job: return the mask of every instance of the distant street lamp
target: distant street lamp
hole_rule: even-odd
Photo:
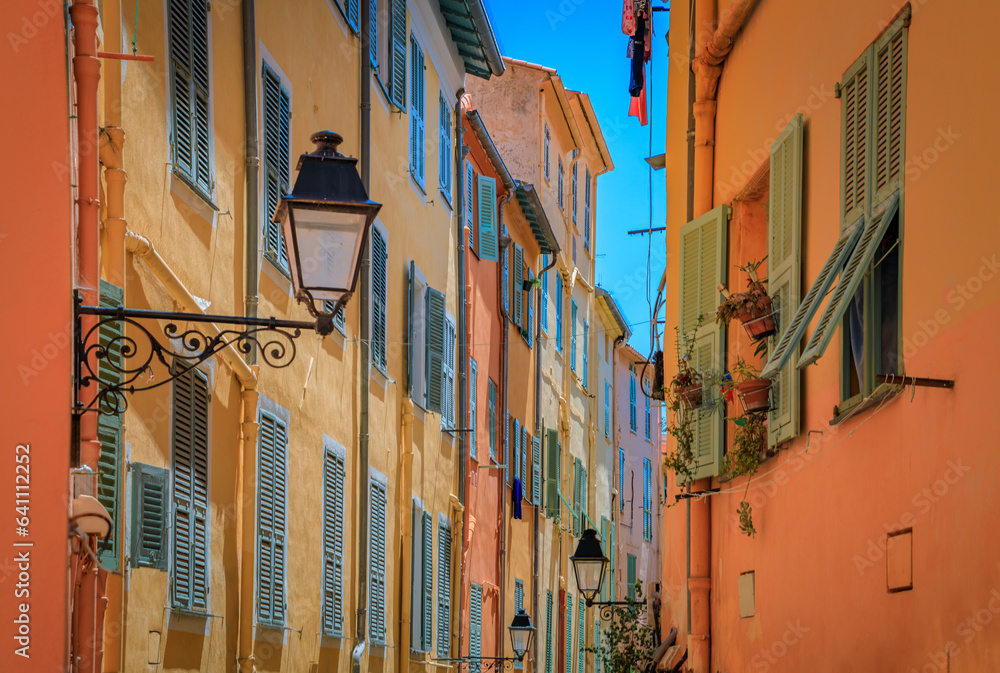
[[[596,605],[601,607],[601,615],[606,619],[610,619],[610,610],[612,606],[635,606],[635,601],[594,601],[595,597],[601,591],[606,570],[610,560],[604,555],[600,542],[594,529],[585,529],[574,554],[570,559],[573,566],[579,592],[583,595],[585,602],[588,607]]]
[[[517,660],[522,660],[525,654],[530,648],[535,632],[535,628],[532,623],[530,616],[526,613],[524,609],[519,609],[511,624],[508,628],[510,635],[513,650]]]

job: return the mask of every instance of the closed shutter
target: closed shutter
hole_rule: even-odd
[[[630,429],[633,433],[637,430],[636,393],[636,376],[634,364],[630,364],[629,393],[629,417]]]
[[[579,459],[574,459],[573,467],[574,471],[573,475],[574,479],[573,486],[573,507],[574,511],[573,528],[573,533],[576,537],[580,535],[580,526],[582,519],[582,467]]]
[[[432,288],[427,288],[427,309],[426,342],[427,354],[426,358],[427,368],[427,401],[428,409],[443,414],[444,406],[443,374],[445,361],[445,326],[446,322],[445,307],[445,298],[442,293]]]
[[[406,6],[406,0],[391,0],[390,30],[392,39],[390,69],[390,99],[400,108],[405,108],[406,104],[405,86],[406,80],[406,23],[407,19]]]
[[[449,428],[455,428],[455,381],[456,331],[454,320],[449,316],[446,320],[444,361],[443,400],[445,408],[441,415]]]
[[[793,317],[799,305],[800,289],[800,267],[803,135],[802,114],[797,114],[772,144],[770,156],[770,189],[769,210],[768,286],[776,316],[776,324],[782,327]],[[775,404],[768,416],[768,444],[772,449],[780,443],[796,437],[799,430],[799,386],[800,378],[796,365],[798,342],[790,345],[790,362],[781,369],[774,382],[772,393]],[[774,350],[780,337],[771,337],[770,348]]]
[[[582,376],[582,384],[585,389],[588,388],[589,376],[589,325],[587,320],[583,320],[583,350],[582,357],[583,361]]]
[[[372,227],[371,268],[372,279],[371,354],[373,364],[384,372],[387,366],[387,353],[386,342],[387,320],[387,242],[381,230],[376,227]]]
[[[496,460],[497,420],[497,388],[491,379],[488,383],[489,429],[489,445],[490,459]]]
[[[544,130],[544,176],[547,181],[549,180],[550,172],[550,133],[548,125],[545,123]]]
[[[726,282],[726,264],[728,208],[721,205],[687,224],[681,229],[680,268],[681,281],[679,310],[681,335],[690,338],[698,324],[699,320],[717,308],[719,296],[717,286]],[[723,445],[723,413],[697,413],[697,417],[693,425],[693,450],[695,462],[694,479],[718,475]],[[711,320],[698,331],[694,349],[695,368],[699,371],[720,371],[724,369],[725,328]]]
[[[548,279],[549,275],[548,271],[541,272],[541,299],[540,314],[541,330],[547,332],[548,326]],[[548,255],[543,255],[541,268],[545,269],[548,265]]]
[[[505,411],[503,429],[504,427],[504,459],[503,463],[506,467],[508,474],[512,474],[513,468],[511,463],[510,446],[510,422],[511,422],[509,409]]]
[[[121,486],[121,462],[123,439],[122,416],[114,411],[110,404],[101,404],[97,417],[98,439],[102,447],[98,462],[97,499],[111,516],[110,538],[105,544],[100,556],[102,564],[113,569],[118,569],[120,550],[119,540],[121,516],[120,498]],[[122,384],[124,363],[121,353],[121,347],[124,334],[124,321],[110,321],[103,324],[99,329],[99,345],[104,351],[104,357],[98,361],[98,375],[103,386],[113,386]],[[124,294],[122,289],[101,279],[99,297],[100,306],[114,308],[124,305]]]
[[[570,323],[571,335],[570,364],[572,372],[577,372],[577,335],[576,331],[577,327],[577,321],[578,309],[575,300],[571,300],[571,319]]]
[[[533,346],[534,324],[534,284],[529,284],[529,288],[525,295],[526,315],[522,330],[529,348]],[[528,275],[526,279],[529,283],[533,282],[533,275],[530,269],[527,270]]]
[[[563,281],[560,273],[556,270],[556,296],[555,300],[556,306],[556,350],[561,353],[563,350],[563,294]]]
[[[522,324],[523,320],[522,314],[523,308],[523,248],[515,243],[513,246],[513,276],[511,286],[511,292],[513,300],[513,305],[511,319],[519,328]]]
[[[545,499],[546,515],[558,520],[560,508],[559,499],[560,473],[560,449],[557,430],[550,428],[547,432],[546,447],[547,464],[546,469],[546,494]]]
[[[147,567],[167,571],[167,518],[169,510],[167,499],[168,494],[167,473],[166,469],[140,463],[132,463],[130,469],[132,473],[132,517],[131,564],[135,567]]]
[[[474,220],[474,184],[475,176],[473,166],[471,162],[467,160],[465,162],[464,180],[465,188],[465,225],[469,230],[469,247],[471,251],[475,251],[475,236],[476,224]]]
[[[474,459],[478,459],[477,450],[477,402],[478,374],[476,361],[470,358],[470,392],[469,396],[470,402],[469,406],[470,408],[470,456]]]
[[[594,647],[595,673],[602,673],[602,668],[601,636],[601,626],[599,620],[595,619],[594,626]]]
[[[370,541],[369,556],[370,560],[369,583],[369,621],[372,643],[386,645],[386,618],[385,614],[386,596],[386,519],[387,499],[386,486],[372,479],[370,483]]]
[[[651,489],[651,464],[649,458],[643,460],[643,530],[644,540],[651,541],[652,537]]]
[[[541,482],[542,467],[541,462],[541,439],[537,436],[532,436],[531,440],[532,448],[532,503],[537,506],[541,506],[541,495],[542,491]]]
[[[636,557],[631,554],[627,554],[627,595],[629,600],[634,600],[636,596],[635,587],[637,577],[636,562]]]
[[[411,519],[411,569],[410,598],[411,612],[410,627],[411,649],[416,650],[422,650],[424,623],[424,594],[422,577],[425,570],[423,558],[424,551],[423,542],[423,536],[421,535],[423,510],[418,501],[412,501]]]
[[[423,511],[421,521],[422,553],[422,577],[419,583],[422,587],[422,608],[423,616],[422,620],[421,645],[422,650],[427,652],[431,651],[433,644],[433,523],[430,513]]]
[[[854,295],[872,263],[880,242],[898,210],[899,197],[897,193],[873,214],[843,270],[839,281],[812,335],[807,343],[797,366],[801,369],[814,362],[822,355],[840,324]]]
[[[605,437],[610,438],[610,383],[606,381],[605,384],[604,407],[604,421]]]
[[[618,568],[617,563],[616,530],[617,525],[613,520],[610,524],[610,551],[609,555],[610,561],[610,568],[609,579],[610,585],[609,592],[610,600],[616,600],[617,591],[616,586],[617,577],[616,573]]]
[[[410,40],[411,53],[410,128],[410,170],[416,182],[422,187],[424,186],[425,166],[425,125],[426,121],[425,112],[425,58],[422,50],[412,34]]]
[[[571,197],[572,205],[571,203],[572,221],[575,226],[577,223],[577,214],[578,206],[577,208],[578,182],[578,163],[573,163],[571,175]]]
[[[508,246],[501,251],[502,275],[503,282],[502,293],[504,310],[507,316],[511,316],[510,293],[510,258],[513,253],[512,246]]]
[[[511,484],[516,477],[520,481],[520,471],[519,469],[521,457],[520,426],[518,419],[512,419],[512,433],[514,449],[513,461],[508,470],[511,477]]]
[[[479,252],[481,259],[489,261],[498,261],[497,240],[496,201],[496,179],[480,174],[477,178],[478,201],[477,205],[478,215],[479,243]],[[469,211],[470,220],[472,213],[470,204]],[[471,165],[469,170],[471,176]]]
[[[651,415],[650,398],[645,393],[645,388],[648,382],[643,386],[644,412],[644,435],[646,440],[651,440]]]
[[[545,634],[546,638],[545,653],[545,673],[553,673],[553,641],[552,643],[554,617],[553,612],[553,594],[551,590],[546,590],[546,619]]]
[[[208,196],[213,188],[210,165],[209,126],[209,76],[208,25],[209,8],[206,0],[169,0],[170,61],[171,75],[173,156],[174,168],[194,186]]]
[[[522,488],[522,497],[528,499],[528,466],[531,459],[529,455],[529,437],[526,426],[522,425],[521,432],[521,452],[520,477]]]
[[[586,616],[585,609],[587,604],[581,599],[578,603],[578,641],[577,645],[578,653],[578,673],[584,673],[586,657],[585,624],[586,622]]]
[[[470,624],[469,647],[469,657],[474,660],[481,658],[482,626],[482,586],[472,583],[470,589]]]
[[[439,658],[448,658],[450,654],[450,625],[451,615],[450,611],[451,591],[451,528],[439,521],[438,528],[438,612],[437,627],[438,631],[437,652]]]
[[[173,501],[174,509],[173,544],[172,602],[175,607],[201,612],[208,608],[208,545],[207,541],[208,477],[208,448],[209,438],[208,417],[210,396],[207,376],[196,369],[191,369],[173,380],[172,446],[173,452]]]
[[[263,218],[264,252],[271,260],[287,273],[289,269],[286,245],[280,226],[273,219],[282,196],[288,193],[290,126],[290,98],[279,77],[265,62],[262,67],[263,93],[263,127],[264,157],[263,168],[265,197]]]
[[[329,635],[343,635],[344,529],[343,512],[346,469],[344,459],[327,449],[324,453],[323,549],[323,593],[322,608],[323,632]]]
[[[882,203],[894,192],[900,190],[903,173],[903,157],[905,146],[906,61],[907,37],[904,17],[900,19],[878,39],[874,47],[875,82],[874,87],[874,157],[873,162],[875,203]]]
[[[870,125],[871,49],[869,49],[848,70],[841,81],[842,131],[842,182],[841,227],[846,228],[853,224],[867,212],[871,176],[868,172],[871,130]]]
[[[584,530],[588,528],[588,483],[587,470],[581,462],[580,473],[580,477],[581,489],[579,521],[579,534],[582,534]]]
[[[285,533],[286,527],[286,468],[287,430],[285,424],[270,414],[262,411],[259,422],[260,440],[259,444],[258,483],[258,616],[263,623],[282,625],[285,618],[285,607],[284,603],[286,551]]]
[[[591,222],[591,175],[588,168],[586,172],[585,195],[584,220],[584,248],[590,250]]]
[[[439,186],[450,201],[451,197],[450,190],[451,182],[451,110],[449,105],[442,95],[439,96]]]
[[[524,592],[523,581],[516,579],[515,582],[515,615],[519,611],[524,609]]]
[[[573,653],[573,647],[572,643],[573,637],[572,623],[573,619],[573,615],[572,611],[573,605],[573,600],[572,595],[567,592],[566,597],[566,638],[565,661],[565,673],[572,673]]]

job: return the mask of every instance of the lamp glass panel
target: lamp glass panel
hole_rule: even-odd
[[[529,649],[531,637],[534,631],[530,629],[510,628],[512,647],[516,656],[519,658],[523,657],[525,653]]]
[[[607,558],[597,558],[592,560],[577,559],[573,559],[573,563],[579,591],[591,599],[600,590],[602,582],[605,566],[607,562]]]
[[[325,209],[317,209],[293,205],[292,220],[296,235],[298,247],[296,256],[304,286],[310,289],[315,299],[336,299],[349,289],[354,278],[354,270],[360,259],[360,251],[367,214],[354,212],[341,212]]]

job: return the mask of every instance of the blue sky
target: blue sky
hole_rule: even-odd
[[[648,352],[650,307],[647,301],[647,256],[650,236],[627,236],[626,231],[648,227],[650,212],[649,169],[643,158],[664,152],[668,13],[656,12],[654,19],[652,78],[647,65],[647,96],[653,95],[648,125],[642,128],[636,118],[627,116],[630,99],[628,92],[629,64],[626,54],[628,38],[620,31],[622,3],[618,0],[486,0],[502,54],[557,69],[567,88],[588,93],[598,117],[616,169],[598,179],[596,231],[597,235],[597,278],[600,285],[614,294],[633,328],[631,344],[641,352]],[[652,302],[664,265],[664,233],[652,234],[651,276],[649,283]],[[653,227],[662,227],[665,220],[664,172],[653,172]],[[652,149],[650,153],[650,130],[652,126]]]

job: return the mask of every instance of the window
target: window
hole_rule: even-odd
[[[591,175],[588,168],[586,171],[586,177],[584,197],[584,246],[586,250],[590,251],[591,223]]]
[[[634,600],[636,596],[636,593],[637,569],[636,565],[637,557],[631,554],[627,554],[627,595],[629,600]]]
[[[259,422],[257,577],[258,617],[261,623],[282,626],[285,620],[286,513],[287,493],[287,427],[284,421],[265,411],[261,411]]]
[[[646,440],[651,440],[651,404],[649,396],[645,394],[645,390],[650,384],[648,380],[644,382],[643,388],[644,410],[644,435]]]
[[[291,99],[278,74],[266,62],[262,64],[263,117],[263,157],[262,166],[264,194],[264,207],[262,228],[264,240],[264,255],[284,273],[289,274],[288,260],[284,237],[279,224],[272,221],[281,197],[289,192]]]
[[[477,459],[477,397],[478,377],[477,364],[474,358],[470,358],[470,403],[470,428],[471,428],[469,444],[470,455],[473,459]]]
[[[209,29],[210,7],[206,0],[170,0],[168,13],[170,65],[171,109],[171,143],[173,171],[205,198],[210,200],[214,187],[211,162],[211,136],[209,108],[210,78]]]
[[[524,609],[524,589],[523,582],[519,579],[515,579],[515,616],[518,611]]]
[[[524,256],[522,247],[516,243],[512,243],[510,246],[512,261],[511,287],[512,307],[510,319],[514,324],[520,327],[523,323],[523,284],[524,276],[523,272]]]
[[[497,456],[496,451],[497,429],[497,388],[492,379],[488,379],[488,401],[489,423],[489,446],[490,458],[495,461]]]
[[[323,565],[322,624],[323,632],[328,635],[343,635],[344,536],[344,493],[346,473],[345,460],[345,453],[326,448],[324,454],[323,544]]]
[[[577,370],[577,335],[576,331],[578,308],[575,300],[571,300],[571,339],[570,362],[571,370],[575,373]]]
[[[387,293],[388,289],[387,266],[387,238],[381,227],[374,224],[371,228],[371,278],[372,294],[371,317],[371,353],[372,363],[385,374],[387,366]]]
[[[577,223],[577,200],[578,174],[578,162],[573,162],[571,174],[571,203],[572,221],[575,226]],[[577,150],[572,151],[575,157]]]
[[[130,468],[133,482],[132,514],[131,519],[135,530],[131,537],[131,547],[130,562],[133,567],[147,567],[167,571],[167,514],[170,510],[168,499],[169,486],[167,482],[167,469],[139,463],[132,463]]]
[[[336,0],[336,5],[341,11],[348,24],[355,34],[358,34],[360,22],[360,0]]]
[[[442,417],[442,424],[448,428],[455,428],[455,368],[456,346],[456,329],[454,320],[449,314],[446,319],[445,329],[444,356],[442,371],[443,400]]]
[[[405,109],[406,103],[405,89],[406,77],[406,43],[407,25],[406,4],[405,0],[390,0],[389,30],[391,43],[388,47],[391,53],[387,54],[389,77],[387,83],[389,88],[388,96],[392,103],[401,109]],[[382,71],[382,65],[378,71],[380,78]],[[374,12],[373,17],[378,16]]]
[[[556,306],[555,310],[556,314],[556,350],[561,353],[563,349],[563,283],[561,274],[556,272]]]
[[[561,448],[557,429],[548,429],[546,439],[546,506],[545,515],[558,520],[560,511],[559,493],[561,476]]]
[[[541,446],[541,439],[537,436],[531,436],[532,456],[532,503],[537,506],[541,506],[541,496],[542,490],[541,479],[542,469]]]
[[[114,413],[97,413],[98,439],[102,447],[98,463],[97,498],[111,516],[110,538],[104,543],[104,549],[100,555],[102,564],[113,569],[118,569],[120,545],[119,537],[121,516],[120,500],[121,484],[121,461],[123,441],[122,415]],[[124,335],[124,322],[105,322],[99,329],[99,345],[106,350],[106,357],[100,360],[98,373],[101,383],[107,386],[122,384],[123,378],[121,370],[124,364],[121,352],[121,339]],[[101,307],[116,307],[124,304],[124,293],[122,289],[101,279],[100,284],[99,300]],[[113,411],[106,405],[102,405],[102,411]]]
[[[476,253],[476,247],[475,243],[477,226],[474,217],[474,202],[475,175],[472,163],[468,160],[465,160],[465,169],[463,172],[465,208],[465,225],[469,230],[469,250]]]
[[[558,160],[557,177],[557,202],[560,209],[564,209],[564,170],[561,156]]]
[[[373,644],[386,645],[386,616],[385,612],[386,596],[386,534],[387,486],[373,473],[370,482],[370,520],[369,561],[370,565],[369,576],[369,626]]]
[[[583,351],[582,356],[583,360],[582,377],[582,384],[585,389],[588,388],[589,374],[589,324],[587,320],[583,320]]]
[[[425,129],[425,56],[415,37],[411,34],[410,40],[411,60],[410,115],[410,149],[409,170],[415,182],[423,189],[425,182],[425,148],[426,144]]]
[[[566,596],[566,630],[565,673],[572,673],[573,651],[573,644],[572,646],[573,634],[572,626],[573,616],[572,610],[573,606],[573,599],[571,594],[567,591]]]
[[[452,167],[451,121],[452,111],[443,94],[439,94],[439,189],[449,203],[451,199]]]
[[[541,284],[541,313],[540,318],[542,331],[547,333],[548,325],[548,271],[542,273]],[[544,255],[542,261],[542,269],[548,267],[548,255]]]
[[[632,433],[637,432],[636,391],[636,369],[634,363],[629,363],[629,426]]]
[[[481,656],[482,632],[482,596],[483,590],[481,585],[471,583],[470,590],[470,623],[469,646],[469,658],[478,660]]]
[[[544,177],[547,182],[550,178],[550,132],[547,123],[544,126]]]
[[[344,306],[341,306],[334,316],[334,325],[339,332],[346,337],[346,329],[345,310]],[[324,312],[329,313],[333,311],[336,307],[336,302],[331,300],[324,300],[322,306]]]
[[[604,415],[605,437],[610,439],[610,422],[611,418],[610,407],[611,400],[610,387],[610,383],[606,381],[605,383],[604,400]]]
[[[411,649],[425,652],[430,651],[433,641],[433,605],[432,601],[433,591],[433,522],[430,513],[423,510],[421,503],[414,498],[412,516],[412,569],[411,604],[412,617],[411,622]]]
[[[620,511],[623,512],[625,503],[624,496],[625,456],[625,450],[619,447],[619,467],[618,471],[619,483],[619,499]]]
[[[479,174],[477,178],[478,198],[477,208],[478,213],[479,247],[479,255],[481,259],[489,261],[498,261],[497,241],[496,202],[496,179]],[[471,219],[471,205],[469,213]]]
[[[546,590],[546,618],[545,635],[546,639],[545,652],[545,673],[553,673],[554,664],[553,657],[553,641],[552,643],[554,617],[553,610],[554,603],[552,590]]]
[[[578,665],[578,673],[584,673],[586,657],[585,641],[586,605],[584,600],[578,600]]]
[[[443,520],[439,518],[438,529],[438,628],[437,653],[439,658],[448,658],[450,653],[450,632],[451,566],[451,533],[450,526]]]
[[[427,286],[425,277],[411,260],[410,267],[409,327],[408,351],[409,395],[413,400],[428,410],[441,413],[443,427],[454,427],[455,322],[446,314],[444,293]]]
[[[648,541],[652,541],[652,484],[651,461],[646,457],[643,461],[643,532],[644,540]]]
[[[172,605],[183,610],[205,612],[208,608],[209,546],[208,539],[209,404],[210,398],[207,375],[196,369],[190,369],[177,377],[172,384],[172,455],[173,532]]]

